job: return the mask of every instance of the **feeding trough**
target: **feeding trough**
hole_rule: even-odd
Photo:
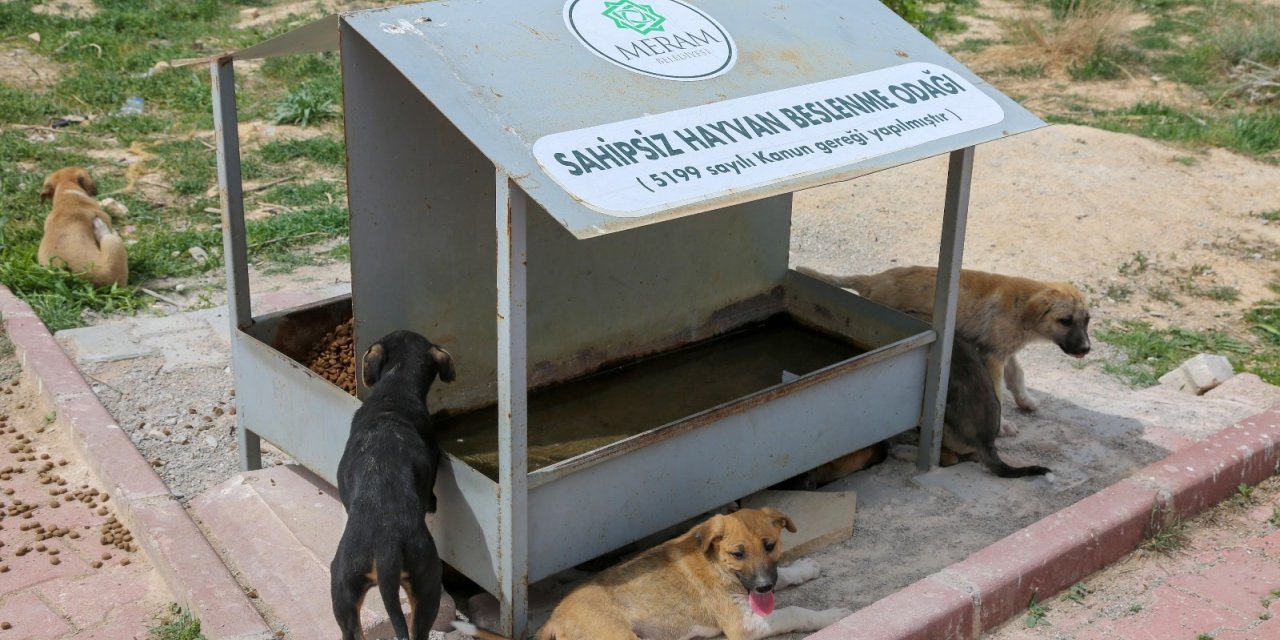
[[[1042,126],[1040,121],[975,76],[874,0],[781,4],[754,0],[508,2],[475,0],[362,11],[328,18],[212,62],[242,466],[257,469],[261,436],[332,483],[358,400],[299,364],[313,343],[336,325],[354,316],[355,354],[394,329],[416,329],[453,352],[459,378],[432,391],[447,459],[436,486],[441,506],[429,524],[444,559],[501,600],[506,633],[523,633],[528,583],[910,428],[922,426],[921,466],[935,464],[974,145]],[[352,295],[257,317],[250,311],[233,74],[235,60],[340,49],[343,75],[352,279]],[[924,323],[788,269],[792,192],[950,152],[935,320]]]

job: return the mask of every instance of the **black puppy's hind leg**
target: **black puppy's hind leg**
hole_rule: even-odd
[[[401,581],[402,558],[398,549],[384,549],[377,555],[377,587],[390,620],[397,640],[409,640],[408,625],[400,604],[399,592]]]
[[[412,607],[412,618],[413,640],[428,640],[434,622],[439,612],[441,593],[441,568],[437,560],[434,571],[424,567],[415,572],[406,585],[406,592],[410,594],[410,599]]]
[[[360,609],[364,595],[370,586],[365,576],[361,575],[351,576],[343,576],[336,561],[331,566],[331,596],[334,615],[342,634],[342,640],[356,640],[363,637],[360,619]]]

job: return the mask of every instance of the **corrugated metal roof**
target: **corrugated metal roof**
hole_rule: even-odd
[[[237,59],[332,49],[338,40],[338,18],[378,50],[483,152],[576,237],[588,237],[838,181],[1038,128],[1043,122],[976,76],[876,0],[700,0],[693,6],[713,18],[732,39],[736,60],[716,77],[692,82],[650,77],[612,63],[580,42],[567,23],[565,1],[470,0],[428,3],[356,12],[326,19],[234,54]],[[628,58],[696,47],[714,35],[681,32],[681,25],[672,19],[645,34],[639,29],[622,54]],[[588,18],[604,13],[616,0],[582,0]],[[659,7],[672,14],[670,0],[637,1],[634,5]],[[922,97],[913,105],[904,84],[915,84]],[[662,149],[654,133],[675,144]],[[882,87],[883,103],[869,92]],[[928,79],[946,92],[920,84]]]

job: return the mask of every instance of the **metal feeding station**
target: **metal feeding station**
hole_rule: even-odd
[[[356,357],[388,331],[413,328],[453,352],[459,377],[452,385],[436,384],[430,400],[447,457],[436,487],[441,507],[429,523],[443,559],[501,600],[505,633],[524,634],[528,584],[900,432],[922,426],[921,467],[936,464],[974,146],[1044,125],[931,43],[876,0],[781,2],[758,0],[471,0],[420,4],[332,16],[250,48],[218,57],[212,67],[242,466],[258,468],[260,436],[332,483],[358,400],[299,364],[309,348],[336,325],[354,316]],[[250,311],[233,61],[340,49],[343,76],[352,295],[256,317]],[[787,269],[793,192],[950,152],[934,320],[931,325]]]

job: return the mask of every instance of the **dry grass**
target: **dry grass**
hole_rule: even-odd
[[[1126,33],[1132,28],[1134,11],[1127,0],[1069,0],[1060,10],[1058,16],[1048,19],[1043,15],[1028,13],[1006,20],[1003,26],[1011,45],[1002,52],[1012,62],[1017,61],[1021,64],[1032,62],[1040,65],[1050,72],[1057,72],[1082,65],[1100,56],[1111,58],[1124,45]]]

